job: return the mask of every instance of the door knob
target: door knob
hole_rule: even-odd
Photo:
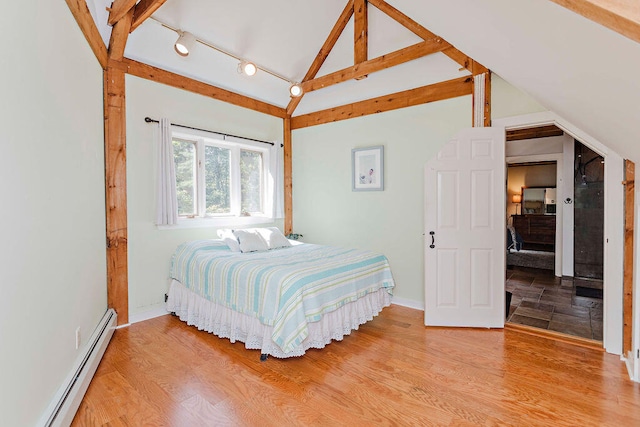
[[[429,233],[431,237],[432,241],[430,247],[431,249],[435,248],[435,233],[434,231],[430,231]]]

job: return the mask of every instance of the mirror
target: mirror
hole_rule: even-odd
[[[556,188],[542,188],[530,187],[526,188],[522,187],[522,214],[556,214]]]

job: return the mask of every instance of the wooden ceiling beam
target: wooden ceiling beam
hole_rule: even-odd
[[[149,17],[167,1],[165,0],[141,0],[135,7],[134,11],[133,20],[131,27],[130,32],[132,32],[136,29]]]
[[[303,79],[303,82],[313,79],[321,68],[350,19],[354,12],[354,0],[349,0],[324,43]],[[292,98],[287,107],[286,106],[286,111],[289,116],[292,115],[302,99],[303,95],[299,97]]]
[[[109,12],[108,25],[113,26],[129,12],[136,4],[137,0],[114,0],[111,7],[106,9],[110,11]]]
[[[89,45],[97,59],[103,69],[106,69],[108,62],[109,55],[106,47],[92,17],[85,0],[65,0],[82,32]]]
[[[284,118],[288,117],[285,109],[268,103],[251,98],[177,74],[130,59],[125,58],[121,61],[109,61],[109,67],[116,67],[131,75],[160,83],[180,89],[186,90],[198,94],[249,109],[280,118]]]
[[[360,64],[368,60],[368,15],[367,0],[354,0],[354,65]],[[366,74],[355,77],[357,79],[361,79],[366,78]]]
[[[131,26],[134,13],[133,7],[129,12],[124,15],[113,27],[111,34],[108,51],[110,60],[119,60],[123,59],[126,45],[130,31]]]
[[[581,15],[588,19],[600,24],[636,42],[640,43],[640,4],[636,1],[604,0],[550,0],[563,7]]]
[[[547,125],[545,126],[540,126],[536,127],[519,129],[507,130],[506,133],[506,141],[514,141],[521,140],[542,138],[547,137],[561,136],[564,134],[563,130],[554,125]]]
[[[291,118],[291,130],[297,129],[369,115],[393,110],[472,94],[472,77],[467,76],[421,87],[371,99]]]
[[[303,92],[310,92],[353,79],[357,79],[372,73],[416,59],[440,51],[452,46],[440,39],[431,39],[433,40],[424,41],[408,47],[364,62],[342,70],[337,71],[309,81],[302,83]]]
[[[374,5],[378,9],[412,32],[425,40],[434,39],[439,37],[400,11],[383,0],[368,0],[370,4]],[[442,52],[473,74],[481,74],[489,70],[452,46]]]

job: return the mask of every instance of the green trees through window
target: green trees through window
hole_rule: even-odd
[[[176,173],[176,185],[179,216],[190,216],[249,215],[264,213],[266,191],[264,181],[267,149],[252,149],[242,146],[198,138],[192,139],[173,137],[173,144]]]

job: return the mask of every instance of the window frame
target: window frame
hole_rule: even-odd
[[[273,198],[273,187],[268,185],[271,172],[271,147],[267,144],[195,130],[185,130],[172,127],[172,140],[195,143],[195,174],[194,191],[196,211],[194,215],[178,215],[178,227],[222,226],[267,223],[273,220],[272,213],[267,201]],[[206,213],[205,155],[205,146],[213,146],[230,150],[230,213]],[[241,172],[240,163],[242,150],[257,152],[262,154],[261,198],[262,212],[242,213],[241,208],[242,204],[241,197]]]

